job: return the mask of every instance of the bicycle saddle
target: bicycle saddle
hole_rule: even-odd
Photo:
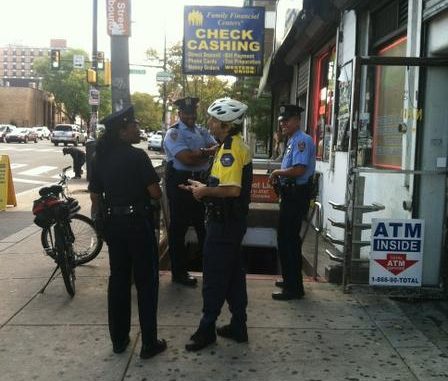
[[[44,187],[39,190],[39,195],[42,196],[46,196],[50,194],[52,194],[57,195],[61,193],[63,189],[62,186],[58,185],[54,185],[49,187]]]

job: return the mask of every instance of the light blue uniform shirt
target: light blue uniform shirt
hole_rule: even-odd
[[[298,129],[290,138],[287,143],[281,166],[281,169],[284,169],[300,165],[302,166],[306,166],[306,170],[304,174],[295,178],[295,183],[300,185],[307,183],[309,178],[314,174],[316,153],[314,142],[310,136]],[[283,177],[282,176],[280,180],[282,184],[289,178]]]
[[[197,150],[201,148],[206,148],[217,143],[215,140],[205,128],[196,126],[192,128],[187,127],[183,122],[179,120],[177,128],[175,126],[168,129],[163,142],[166,155],[166,160],[169,162],[173,161],[173,168],[179,170],[193,171],[195,172],[209,169],[209,163],[207,162],[197,166],[189,166],[184,164],[175,157],[180,152],[184,150]]]

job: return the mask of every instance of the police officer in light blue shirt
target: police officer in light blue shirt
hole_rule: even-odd
[[[187,273],[187,253],[185,245],[185,235],[190,225],[194,226],[198,239],[199,248],[202,249],[205,235],[204,218],[204,204],[195,200],[191,193],[179,187],[180,184],[188,184],[188,179],[194,179],[200,181],[205,181],[210,166],[209,156],[213,154],[216,148],[216,141],[205,128],[196,125],[197,109],[198,98],[192,97],[185,97],[174,102],[179,111],[179,121],[168,130],[164,140],[164,149],[166,153],[167,163],[166,177],[165,181],[170,211],[170,222],[168,230],[169,252],[171,261],[172,281],[188,286],[195,286],[198,280]]]
[[[270,178],[270,182],[279,186],[280,192],[280,210],[277,234],[278,252],[282,269],[283,281],[277,281],[276,286],[281,287],[283,291],[272,293],[272,299],[279,300],[301,299],[304,295],[302,272],[302,261],[300,232],[302,221],[306,216],[310,199],[310,182],[315,170],[315,158],[316,154],[315,145],[311,137],[300,130],[302,108],[295,105],[284,105],[280,107],[279,120],[283,132],[288,138],[282,163],[281,168],[273,171]]]

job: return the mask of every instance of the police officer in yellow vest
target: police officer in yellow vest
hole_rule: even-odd
[[[247,294],[246,290],[245,267],[241,251],[241,243],[246,230],[246,218],[250,201],[250,193],[252,181],[252,164],[250,152],[240,133],[247,106],[241,102],[228,98],[221,98],[212,103],[208,110],[210,117],[208,125],[212,134],[222,143],[215,157],[210,176],[207,185],[191,180],[187,189],[191,190],[195,198],[206,203],[206,236],[203,252],[203,315],[197,330],[191,337],[191,342],[185,346],[188,351],[197,351],[215,342],[216,334],[240,343],[248,341],[246,321]],[[221,327],[216,330],[215,323],[226,300],[232,315],[230,323]]]

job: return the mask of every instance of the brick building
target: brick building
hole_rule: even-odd
[[[37,89],[29,87],[0,87],[0,123],[12,124],[25,127],[40,126],[44,125],[52,128],[58,121],[52,96],[47,93]]]

